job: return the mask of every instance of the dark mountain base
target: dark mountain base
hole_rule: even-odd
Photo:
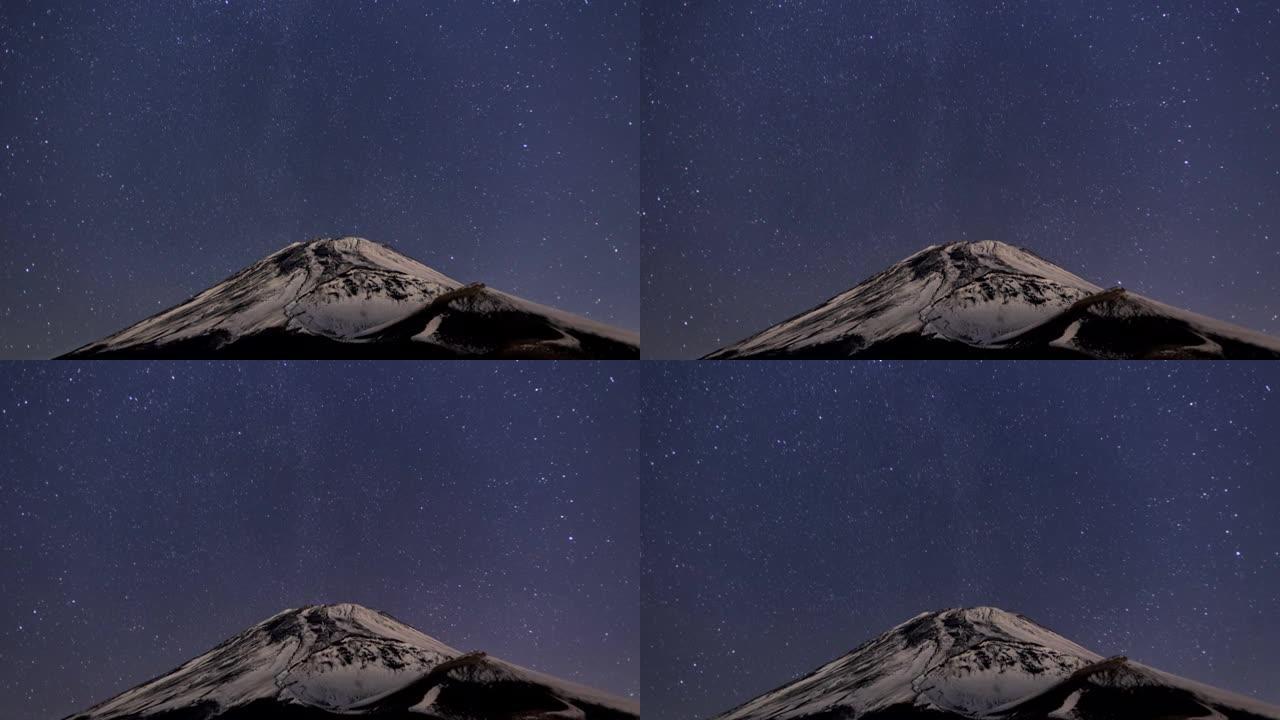
[[[557,713],[573,709],[558,699],[533,685],[506,684],[500,687],[467,685],[447,687],[443,689],[434,706],[439,713],[410,712],[409,706],[361,711],[357,714],[341,713],[267,700],[258,701],[220,713],[213,703],[153,714],[124,716],[118,720],[349,720],[356,718],[375,720],[534,720],[558,717]],[[574,707],[583,711],[586,720],[636,720],[636,716],[589,704],[575,703]]]
[[[747,360],[764,359],[797,360],[883,359],[896,360],[941,359],[1048,359],[1043,356],[1028,353],[1022,356],[1011,355],[1008,351],[977,347],[958,342],[916,335],[904,335],[863,348],[864,339],[854,336],[835,342],[804,347],[793,351],[775,352],[760,352],[745,356],[726,354],[713,359]]]
[[[1086,308],[1077,311],[1070,311],[1046,324],[1032,329],[1009,341],[1008,348],[1015,353],[1033,351],[1041,348],[1073,354],[1077,357],[1091,357],[1110,359],[1280,359],[1280,355],[1265,348],[1212,334],[1201,334],[1194,331],[1184,322],[1175,318],[1148,316],[1121,318],[1088,315]],[[1080,322],[1073,343],[1086,351],[1080,352],[1051,347],[1047,344],[1062,336],[1073,322]],[[1209,352],[1202,348],[1206,337],[1221,347],[1221,352]]]
[[[1243,711],[1224,708],[1209,709],[1185,691],[1167,688],[1135,688],[1131,689],[1093,688],[1082,694],[1074,709],[1080,716],[1091,720],[1201,720],[1210,717],[1215,710],[1229,720],[1268,720],[1260,716]],[[905,705],[897,705],[858,716],[850,707],[804,716],[795,720],[862,720],[973,720],[971,716]],[[1062,706],[1069,693],[1056,694],[1051,700],[1047,697],[1031,701],[1009,713],[996,716],[1004,720],[1052,720],[1050,714]]]
[[[854,359],[905,360],[1077,360],[1088,359],[1180,360],[1191,359],[1280,359],[1280,355],[1259,347],[1214,336],[1210,338],[1222,347],[1222,354],[1212,354],[1194,349],[1203,341],[1181,327],[1173,327],[1170,322],[1151,317],[1150,322],[1121,320],[1097,321],[1082,324],[1076,341],[1085,348],[1098,348],[1096,353],[1048,345],[1050,341],[1062,336],[1069,322],[1052,329],[1043,326],[1004,345],[989,347],[975,346],[960,342],[918,335],[904,335],[863,348],[861,338],[849,338],[838,342],[812,346],[789,352],[763,352],[746,356],[723,355],[715,359],[832,360]]]
[[[896,705],[860,716],[857,720],[971,720],[971,718],[953,713],[927,709],[906,705]],[[847,708],[839,710],[826,712],[807,717],[805,720],[854,720],[855,714]]]
[[[1091,720],[1188,720],[1211,717],[1215,710],[1229,720],[1266,720],[1258,716],[1244,711],[1225,708],[1209,708],[1190,693],[1176,688],[1145,687],[1131,688],[1092,687],[1082,690],[1074,711],[1081,717]],[[1055,692],[1051,701],[1047,698],[1035,699],[1002,716],[1008,720],[1047,720],[1050,714],[1066,702],[1070,692],[1064,688],[1062,692]]]
[[[568,332],[578,343],[577,348],[552,343],[559,336],[534,317],[518,313],[493,313],[485,317],[483,334],[470,331],[465,317],[451,316],[443,320],[436,334],[450,344],[476,349],[466,352],[428,342],[417,342],[408,337],[392,337],[369,342],[341,342],[314,335],[272,330],[233,339],[226,333],[215,333],[197,338],[158,345],[134,346],[119,350],[95,351],[91,348],[66,354],[57,359],[237,359],[283,360],[288,359],[583,359],[603,360],[640,358],[638,347],[596,336]]]

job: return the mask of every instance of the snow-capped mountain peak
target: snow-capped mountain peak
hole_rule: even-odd
[[[360,237],[342,236],[290,244],[176,306],[70,353],[66,357],[184,358],[433,357],[638,357],[638,335],[473,283],[463,283],[380,244]]]
[[[951,609],[920,614],[799,680],[720,716],[720,720],[744,720],[748,718],[805,718],[838,707],[849,707],[865,713],[903,705],[920,705],[957,712],[980,712],[1049,687],[1055,678],[1102,658],[1021,616],[991,607]]]
[[[258,700],[285,699],[332,709],[342,708],[368,695],[397,688],[437,664],[458,657],[462,653],[382,613],[351,603],[289,609],[267,619],[163,676],[123,693],[77,717],[107,720],[208,705],[223,708],[241,706]]]
[[[489,703],[506,710],[492,713],[494,718],[555,716],[588,718],[597,713],[612,720],[639,715],[635,703],[517,666],[481,652],[462,652],[387,615],[356,604],[345,603],[288,609],[264,620],[165,675],[142,684],[77,715],[72,720],[133,720],[143,718],[224,718],[231,720],[276,716],[286,710],[294,718],[329,718],[336,714],[379,717],[435,716],[440,718],[469,717]]]
[[[801,678],[718,716],[716,720],[795,720],[855,718],[1011,720],[1057,718],[1072,720],[1119,717],[1138,718],[1187,718],[1214,713],[1226,718],[1280,718],[1280,709],[1150,668],[1121,657],[1105,658],[1018,614],[991,607],[973,607],[922,613]],[[1155,710],[1152,716],[1133,710],[1145,703]],[[1173,706],[1189,714],[1164,713]]]
[[[929,246],[818,306],[708,355],[708,359],[885,357],[916,358],[1023,357],[1280,357],[1280,341],[1225,323],[1174,308],[1119,289],[1106,290],[1025,249],[991,240]]]
[[[224,341],[269,332],[295,331],[338,340],[353,336],[463,284],[375,242],[356,237],[337,237],[290,244],[184,302],[76,352],[142,346],[169,346],[203,337],[219,337]]]
[[[852,349],[869,346],[906,334],[935,335],[971,343],[985,343],[1009,331],[1035,324],[1102,288],[1062,269],[1027,250],[993,240],[929,246],[841,294],[812,309],[715,353],[711,357],[734,357],[784,348],[794,351],[844,342]]]

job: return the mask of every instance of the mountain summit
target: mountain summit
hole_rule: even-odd
[[[1106,659],[1021,616],[989,606],[922,613],[803,677],[718,716],[715,720],[1046,720],[1053,717],[1068,720],[1178,720],[1194,718],[1225,718],[1229,720],[1280,720],[1280,708],[1174,676],[1120,657]]]
[[[350,603],[286,610],[246,630],[169,673],[138,686],[67,720],[229,720],[373,718],[388,720],[539,719],[638,720],[638,704],[520,667],[479,652],[462,653],[380,612]]]
[[[338,237],[291,244],[182,303],[105,338],[67,353],[66,358],[441,358],[500,357],[545,358],[638,358],[639,336],[501,292],[478,283],[463,284],[382,245],[357,237]]]
[[[1028,251],[995,241],[930,246],[820,305],[709,355],[708,359],[763,358],[1126,358],[1280,358],[1280,340],[1151,300],[1121,288],[1103,289]]]

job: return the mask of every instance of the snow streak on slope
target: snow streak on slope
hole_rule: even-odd
[[[1065,720],[1093,720],[1097,718],[1121,718],[1175,720],[1202,718],[1255,720],[1280,717],[1280,708],[1152,668],[1124,657],[1114,657],[1085,667],[1041,693],[992,709],[987,716],[993,720],[1039,720],[1043,718],[1059,718]]]
[[[1267,718],[1280,717],[1280,710],[1274,706],[1240,694],[1227,691],[1140,664],[1129,660],[1128,665],[1146,673],[1157,682],[1170,686],[1186,690],[1218,707],[1239,709]]]
[[[997,339],[991,346],[1015,349],[1045,344],[1090,357],[1122,359],[1137,356],[1149,358],[1174,357],[1210,358],[1233,357],[1247,358],[1280,356],[1280,340],[1241,327],[1168,305],[1122,289],[1118,288],[1084,298],[1063,312],[1034,327]]]

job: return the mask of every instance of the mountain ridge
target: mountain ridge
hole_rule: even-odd
[[[463,719],[477,716],[500,718],[576,717],[585,720],[625,720],[638,718],[639,708],[635,702],[518,666],[480,651],[463,652],[426,635],[385,613],[349,603],[291,608],[267,618],[175,668],[71,716],[66,720],[254,720],[267,717],[313,718],[362,717],[402,720],[413,718]]]
[[[957,608],[921,613],[810,672],[715,716],[712,720],[907,720],[928,718],[958,720],[1098,720],[1123,717],[1135,720],[1168,720],[1208,716],[1235,720],[1280,719],[1280,708],[1151,668],[1121,656],[1107,658],[1085,648],[1019,614],[992,607]]]
[[[474,283],[467,285],[365,237],[341,236],[291,243],[178,304],[60,357],[68,359],[119,358],[135,359],[368,358],[480,358],[493,357],[614,359],[639,357],[639,335]],[[396,325],[415,317],[417,322]],[[388,332],[370,334],[379,327]]]
[[[823,359],[846,358],[885,359],[966,359],[989,358],[1032,359],[1079,358],[1116,359],[1163,358],[1280,358],[1280,339],[1160,303],[1122,288],[1104,289],[1058,266],[1029,250],[989,240],[928,246],[824,302],[707,355],[703,359]]]

